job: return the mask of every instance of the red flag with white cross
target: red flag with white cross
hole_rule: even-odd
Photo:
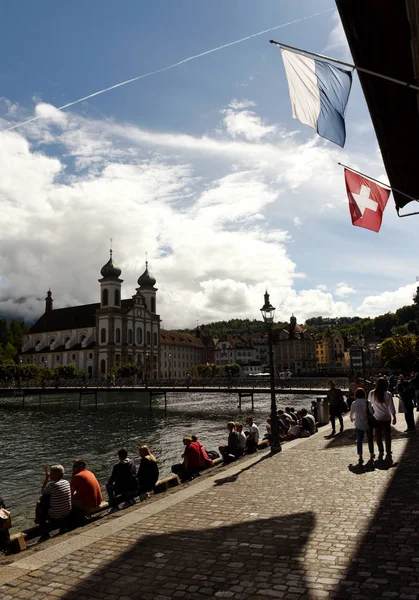
[[[346,168],[344,170],[346,187],[348,196],[350,213],[353,225],[369,229],[378,233],[382,223],[382,216],[390,195],[390,190],[386,189],[374,182]]]

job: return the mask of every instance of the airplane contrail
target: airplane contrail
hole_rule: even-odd
[[[135,77],[113,85],[95,92],[59,107],[55,107],[59,110],[63,110],[70,107],[87,100],[115,89],[137,81],[163,72],[174,68],[186,63],[234,45],[241,43],[250,39],[278,29],[316,17],[335,10],[333,7],[325,10],[281,24],[247,36],[184,59],[175,63],[147,73]],[[42,118],[42,116],[36,116],[29,119],[6,128],[1,131],[9,131],[20,127],[26,124],[33,122]]]

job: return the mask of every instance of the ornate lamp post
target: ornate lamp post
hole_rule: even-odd
[[[361,351],[362,367],[363,373],[363,377],[365,388],[367,385],[366,375],[365,364],[365,356],[364,352],[365,348],[365,339],[362,335],[357,341],[357,345],[358,347]]]
[[[171,380],[172,364],[172,354],[170,353],[168,353],[169,367],[169,380]]]
[[[269,372],[270,376],[271,406],[271,450],[273,454],[282,450],[280,441],[278,419],[277,412],[275,388],[274,363],[273,358],[272,327],[274,318],[275,308],[271,305],[268,292],[266,290],[264,297],[264,306],[260,309],[262,314],[263,319],[267,327],[268,333]]]
[[[148,385],[148,369],[149,357],[149,353],[146,353],[145,358],[145,386],[147,389]]]

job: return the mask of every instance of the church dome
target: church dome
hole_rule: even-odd
[[[138,285],[142,288],[153,288],[156,283],[156,280],[151,274],[148,270],[148,263],[146,260],[146,268],[144,272],[138,279]]]
[[[118,279],[121,274],[121,270],[117,264],[113,261],[112,255],[112,251],[111,250],[110,258],[108,262],[103,266],[101,270],[101,274],[103,278],[111,278]]]

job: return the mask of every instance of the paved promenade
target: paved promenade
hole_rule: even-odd
[[[170,494],[108,517],[99,523],[51,541],[17,557],[13,563],[0,567],[0,600],[27,598],[47,600],[65,599],[150,600],[225,598],[254,600],[280,598],[291,600],[327,598],[356,600],[385,599],[415,600],[419,596],[419,443],[415,437],[406,438],[401,432],[405,419],[400,414],[393,449],[395,463],[394,467],[370,472],[353,472],[348,467],[356,458],[353,429],[331,439],[324,439],[329,430],[324,428],[313,438],[290,443],[276,457],[261,453],[221,472],[203,478]]]

